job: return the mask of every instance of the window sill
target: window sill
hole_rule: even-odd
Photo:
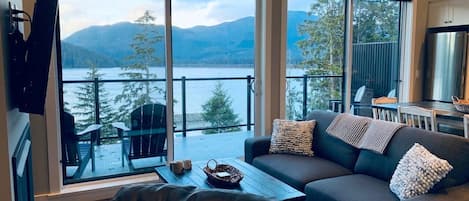
[[[76,184],[65,185],[62,190],[58,193],[53,193],[40,195],[36,195],[35,198],[36,201],[72,201],[76,200],[83,201],[91,201],[100,200],[111,199],[115,194],[122,186],[130,184],[158,182],[160,178],[154,173],[148,173],[146,174],[136,175],[124,177],[95,181]]]

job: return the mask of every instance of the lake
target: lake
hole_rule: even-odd
[[[173,79],[184,77],[189,78],[210,78],[233,77],[245,77],[249,75],[254,76],[254,69],[246,67],[173,67]],[[206,103],[212,95],[212,92],[217,81],[186,81],[186,114],[198,114],[202,113],[202,105]],[[247,109],[247,84],[246,80],[222,80],[223,87],[232,100],[232,107],[234,111],[239,117],[242,123],[246,123]],[[64,97],[64,101],[68,103],[73,114],[78,111],[72,106],[78,103],[76,92],[81,84],[69,83],[64,83],[64,89],[65,93]],[[84,80],[89,69],[85,68],[76,68],[72,69],[63,69],[63,81],[74,80]],[[173,81],[173,93],[175,102],[174,109],[174,113],[176,117],[182,113],[182,96],[181,81]],[[104,75],[100,78],[104,80],[115,79],[125,79],[119,76],[122,71],[119,66],[112,68],[100,68],[98,72]],[[108,94],[108,98],[112,98],[121,93],[123,84],[121,83],[104,83],[103,87]],[[151,67],[150,72],[157,74],[158,78],[164,78],[165,74],[165,67]],[[293,76],[302,76],[305,70],[289,68],[286,75]],[[165,103],[164,95],[155,94],[154,99],[159,102]],[[157,86],[163,89],[165,88],[165,82],[157,82]],[[118,108],[119,104],[113,104],[113,108]],[[188,124],[188,127],[195,127],[198,125],[192,125]],[[77,116],[76,119],[80,119],[84,117]],[[253,104],[254,95],[250,103]]]

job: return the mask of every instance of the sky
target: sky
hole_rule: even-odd
[[[109,25],[121,22],[132,22],[144,13],[145,10],[150,10],[156,18],[156,24],[164,24],[164,0],[59,0],[61,27],[61,35],[63,39],[75,32],[93,25]],[[255,10],[255,0],[172,0],[172,21],[173,25],[182,28],[188,28],[199,25],[211,26],[249,16],[254,16]],[[315,0],[289,0],[288,5],[288,10],[298,10],[307,11],[310,4]]]

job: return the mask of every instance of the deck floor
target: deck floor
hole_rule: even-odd
[[[174,142],[174,149],[175,160],[180,160],[189,159],[195,161],[206,160],[214,158],[227,158],[242,157],[244,154],[244,141],[245,139],[253,136],[253,132],[248,131],[238,132],[218,134],[181,137],[175,137]],[[124,156],[124,166],[122,166],[121,143],[114,144],[107,144],[94,147],[96,160],[95,164],[96,170],[91,172],[91,161],[87,164],[86,168],[80,178],[83,179],[127,173],[135,171],[129,168],[127,161]],[[134,160],[132,162],[135,169],[137,169],[165,164],[165,160],[158,157]]]

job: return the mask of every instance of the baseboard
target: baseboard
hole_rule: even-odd
[[[148,174],[125,177],[105,180],[99,181],[68,185],[64,187],[60,193],[55,193],[39,195],[35,195],[35,201],[92,201],[107,200],[111,199],[122,186],[130,184],[145,183],[153,183],[160,182],[158,177],[154,174]]]

